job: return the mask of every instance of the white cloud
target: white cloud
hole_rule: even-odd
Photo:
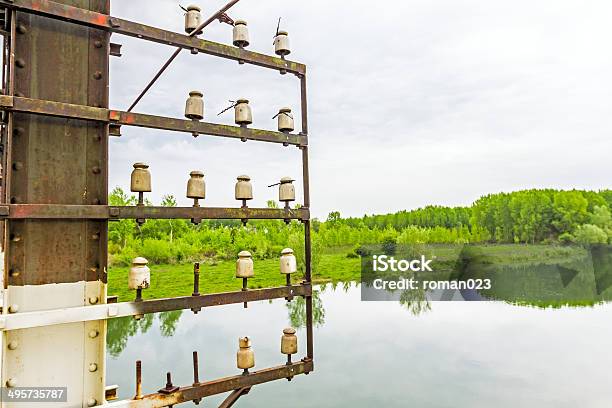
[[[612,54],[606,41],[612,33],[608,20],[612,7],[607,1],[496,1],[456,0],[388,2],[377,8],[367,1],[242,0],[229,14],[249,21],[253,50],[270,54],[277,17],[283,15],[283,27],[289,30],[294,51],[291,57],[309,65],[309,87],[313,214],[322,217],[336,208],[346,215],[392,211],[429,204],[468,204],[482,194],[533,187],[586,188],[609,188],[612,165],[607,153],[611,146],[610,106]],[[167,192],[183,198],[188,171],[198,168],[208,176],[208,205],[232,205],[234,177],[245,172],[253,176],[259,205],[276,195],[264,186],[288,174],[301,180],[298,149],[258,143],[242,143],[211,138],[124,128],[125,137],[111,142],[111,185],[127,185],[131,162],[146,160],[152,165],[156,199]],[[252,100],[256,127],[274,128],[272,117],[280,105],[299,106],[298,80],[259,68],[184,52],[138,107],[137,111],[181,117],[188,90],[199,89],[205,92],[207,120],[231,123],[231,114],[215,117],[230,99],[245,96]],[[173,49],[128,38],[113,39],[124,44],[124,57],[112,61],[111,94],[112,107],[126,108]],[[177,31],[182,30],[182,13],[176,0],[113,2],[113,15]],[[231,27],[214,23],[204,36],[214,41],[230,42]],[[200,4],[208,15],[225,3],[217,1]]]

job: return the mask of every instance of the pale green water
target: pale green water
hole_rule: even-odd
[[[325,321],[315,330],[315,372],[308,376],[257,386],[235,406],[242,407],[469,407],[606,408],[612,405],[611,369],[612,365],[612,306],[608,304],[584,308],[539,309],[515,306],[499,302],[439,302],[431,304],[431,310],[415,316],[396,302],[360,302],[360,289],[354,286],[350,288],[324,289],[320,295]],[[107,384],[119,384],[121,398],[134,396],[134,361],[143,360],[144,392],[152,392],[165,385],[165,371],[172,371],[175,383],[184,385],[192,383],[191,352],[198,349],[200,355],[200,378],[206,380],[240,373],[234,366],[238,336],[249,335],[253,340],[257,369],[284,364],[284,359],[279,350],[281,330],[290,324],[289,313],[284,301],[252,303],[247,311],[240,305],[208,309],[197,315],[187,312],[165,315],[166,323],[162,325],[156,316],[147,332],[128,337],[127,333],[134,330],[133,320],[128,319],[109,336],[119,357],[108,356]],[[299,330],[301,353],[305,350],[305,331]],[[208,398],[204,403],[208,406],[216,406],[222,398]],[[118,346],[118,333],[127,337],[125,348]],[[174,326],[174,336],[164,337],[170,333]]]

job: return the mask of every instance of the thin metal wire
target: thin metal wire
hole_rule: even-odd
[[[149,90],[156,82],[170,65],[177,57],[183,49],[178,47],[177,49],[162,67],[154,77],[139,95],[132,104],[126,112],[131,112]],[[189,37],[193,37],[204,28],[220,17],[232,7],[241,0],[232,0],[223,7],[212,16],[201,24],[189,34]]]

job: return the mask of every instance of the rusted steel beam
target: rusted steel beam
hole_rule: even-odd
[[[309,283],[290,287],[285,286],[273,288],[257,289],[243,291],[202,295],[163,299],[159,299],[75,307],[0,315],[0,331],[8,331],[56,325],[141,315],[162,312],[193,309],[198,309],[250,302],[300,296],[308,298],[312,296],[312,287]]]
[[[0,205],[0,219],[97,219],[101,220],[110,219],[257,219],[301,220],[305,221],[310,219],[309,209],[303,207],[299,209],[247,208],[180,207],[159,207],[149,206],[117,207],[101,205],[66,205],[44,204],[12,204],[10,205]]]
[[[268,142],[290,145],[305,146],[308,142],[307,137],[303,135],[282,133],[273,131],[256,129],[179,119],[150,115],[126,112],[101,108],[28,98],[0,95],[0,109],[9,111],[76,119],[90,120],[108,123],[115,126],[120,125],[159,129],[201,135],[217,136],[245,140],[250,140]]]
[[[184,49],[194,50],[206,54],[260,66],[267,68],[294,73],[301,76],[305,74],[305,65],[283,59],[241,49],[236,47],[200,39],[117,18],[104,14],[90,11],[46,0],[0,0],[0,5],[18,10],[100,29]]]
[[[243,396],[248,394],[250,392],[251,388],[252,387],[248,387],[248,388],[239,389],[234,391],[220,404],[218,408],[229,408],[233,407],[236,402]]]
[[[238,389],[247,388],[257,385],[281,379],[290,378],[297,375],[308,374],[314,370],[314,365],[312,360],[307,359],[290,365],[285,365],[261,370],[245,375],[239,375],[220,379],[204,383],[179,388],[176,392],[168,394],[159,393],[146,395],[139,400],[120,401],[106,404],[102,407],[115,408],[160,408],[191,401],[198,399],[220,394]]]
[[[294,134],[288,134],[279,132],[218,124],[171,118],[142,114],[131,113],[118,111],[110,111],[109,118],[112,123],[130,126],[142,127],[182,132],[239,139],[244,140],[251,140],[302,146],[308,143],[306,136]]]

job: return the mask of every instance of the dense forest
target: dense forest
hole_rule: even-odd
[[[342,218],[339,212],[331,212],[325,221],[313,220],[313,233],[314,265],[322,252],[333,247],[350,247],[355,249],[364,244],[397,243],[401,244],[420,243],[573,243],[584,244],[609,243],[612,238],[612,191],[563,191],[548,189],[491,194],[480,198],[469,207],[449,207],[435,206],[383,215],[367,215],[360,218]],[[149,220],[139,228],[131,219],[109,223],[109,248],[111,265],[127,265],[134,256],[143,256],[156,263],[183,263],[205,259],[211,260],[233,259],[240,250],[248,249],[258,259],[277,257],[284,246],[292,247],[300,258],[303,251],[302,224],[294,221],[288,226],[282,221],[259,220],[249,222],[245,228],[237,221],[205,221],[196,226],[187,220]],[[117,188],[109,196],[110,206],[135,205],[136,198]],[[176,206],[176,200],[171,196],[165,196],[161,206]],[[267,203],[272,208],[277,205],[274,201]]]

